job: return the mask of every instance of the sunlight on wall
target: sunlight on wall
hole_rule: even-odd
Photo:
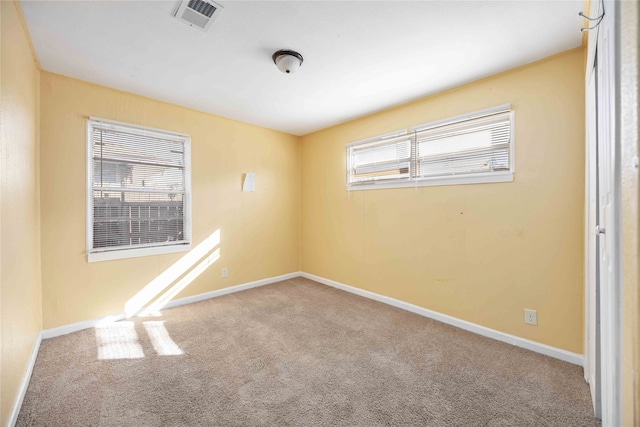
[[[220,248],[216,248],[220,243],[220,228],[150,282],[125,304],[125,316],[129,318],[137,314],[141,316],[161,316],[159,311],[169,303],[174,297],[220,258]],[[96,327],[95,331],[99,360],[130,359],[144,358],[145,355],[132,321],[119,321],[117,316],[103,319]],[[145,321],[143,325],[151,341],[153,347],[158,355],[180,355],[184,353],[180,347],[173,341],[165,327],[163,321]],[[164,291],[164,293],[145,309],[145,306]]]
[[[98,359],[103,360],[126,359],[136,359],[144,357],[144,352],[139,342],[133,321],[122,321],[95,328],[96,339],[98,347]]]
[[[142,323],[145,329],[157,354],[166,356],[173,355],[180,355],[184,354],[181,348],[173,341],[165,327],[163,321],[148,321]]]
[[[176,295],[187,286],[208,268],[220,258],[220,248],[218,248],[203,261],[186,275],[172,287],[140,313],[139,316],[158,316],[160,310],[166,306],[172,299]]]
[[[139,313],[144,306],[191,268],[203,257],[220,243],[220,229],[218,229],[196,247],[190,251],[166,270],[155,278],[125,304],[125,314],[127,318],[131,317]]]

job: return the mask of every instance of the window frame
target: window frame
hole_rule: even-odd
[[[190,251],[192,243],[192,196],[191,179],[192,175],[191,164],[191,137],[187,134],[155,128],[90,116],[86,121],[86,185],[86,251],[88,263],[104,261],[181,252]],[[106,248],[99,250],[93,249],[93,238],[94,231],[93,222],[94,214],[92,201],[93,197],[93,189],[92,185],[94,180],[92,164],[94,160],[92,129],[96,126],[111,126],[115,129],[124,128],[134,133],[155,134],[162,138],[176,138],[181,139],[184,147],[184,166],[185,182],[184,195],[185,199],[183,225],[184,239],[179,243],[155,243],[145,244],[132,248]]]
[[[411,127],[409,132],[405,129],[353,142],[346,145],[347,154],[346,169],[346,183],[348,191],[353,191],[396,188],[405,188],[429,186],[475,184],[510,182],[514,182],[515,166],[515,111],[511,108],[511,104],[504,104],[498,106],[472,112],[448,118]],[[416,151],[413,145],[416,144],[415,137],[416,132],[478,118],[505,110],[509,110],[510,120],[509,165],[509,170],[469,173],[457,175],[448,175],[425,177],[418,177],[412,176],[405,179],[371,181],[366,183],[360,182],[349,183],[352,166],[351,161],[350,148],[356,146],[377,141],[381,141],[385,139],[409,134],[413,134],[412,139],[411,162],[414,169],[416,160],[414,156]]]

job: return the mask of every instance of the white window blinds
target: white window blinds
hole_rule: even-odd
[[[503,111],[491,115],[438,126],[415,132],[416,154],[416,177],[422,177],[445,175],[453,175],[497,171],[509,171],[510,165],[511,111]]]
[[[350,183],[366,182],[380,180],[408,179],[411,175],[411,136],[403,135],[405,136],[386,138],[376,141],[351,146],[349,155],[350,163]]]
[[[190,141],[189,136],[96,120],[89,120],[87,128],[88,158],[88,168],[87,249],[89,254],[112,251],[128,251],[137,249],[190,244]]]
[[[513,147],[512,142],[513,112],[507,107],[415,128],[411,134],[391,137],[385,136],[347,145],[347,186],[356,190],[360,187],[371,188],[387,186],[436,185],[440,182],[449,183],[496,182],[513,180]],[[477,176],[481,177],[474,181],[468,178]]]

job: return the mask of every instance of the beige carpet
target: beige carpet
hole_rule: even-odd
[[[43,341],[17,426],[364,426],[589,426],[600,425],[593,417],[588,388],[582,377],[582,368],[480,336],[307,280],[299,278],[164,311],[161,317],[140,318]]]

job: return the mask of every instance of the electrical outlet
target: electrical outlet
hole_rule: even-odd
[[[535,310],[528,309],[524,309],[525,319],[525,324],[536,325],[537,327],[537,311]]]
[[[224,267],[226,268],[222,268],[222,276],[223,278],[227,278],[229,275],[228,268]]]

